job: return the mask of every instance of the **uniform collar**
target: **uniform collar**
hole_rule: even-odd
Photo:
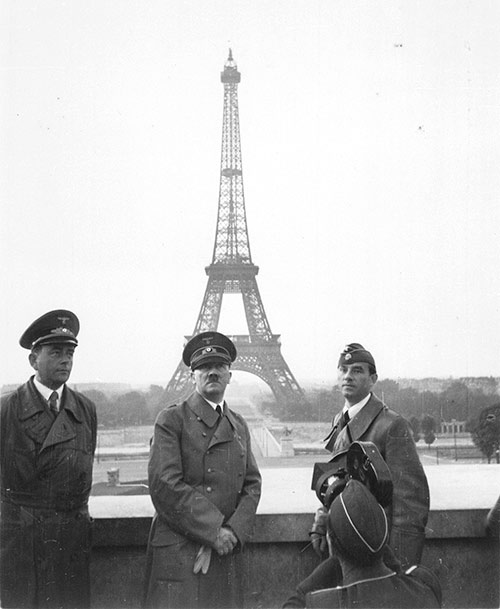
[[[36,388],[43,398],[48,401],[52,393],[56,390],[59,404],[61,399],[64,387],[64,384],[57,389],[53,390],[49,388],[43,384],[34,376],[33,378],[33,382]]]
[[[34,377],[31,377],[29,381],[25,384],[20,386],[17,391],[20,399],[20,404],[19,419],[25,420],[37,413],[46,409],[46,405],[41,395],[34,385]],[[78,422],[82,422],[84,418],[81,405],[75,398],[75,393],[64,386],[62,398],[64,402],[64,409],[71,412],[73,416]]]
[[[199,418],[210,427],[212,427],[219,422],[219,416],[211,404],[196,391],[195,390],[187,400],[187,404],[195,414]],[[228,421],[233,429],[237,428],[237,423],[233,414],[229,408],[223,406],[223,412],[224,416],[220,423],[222,424],[224,420]],[[224,401],[222,405],[226,405]]]
[[[370,392],[364,399],[357,403],[351,406],[346,402],[343,408],[342,413],[348,412],[350,420],[352,420],[368,402],[373,394]]]
[[[195,390],[187,400],[188,405],[199,418],[210,427],[212,427],[219,421],[219,416],[212,405]]]
[[[219,403],[213,402],[207,399],[208,398],[202,398],[207,402],[208,402],[213,409],[216,410],[217,406],[221,406],[220,407],[223,412],[224,403],[224,400],[223,400]]]

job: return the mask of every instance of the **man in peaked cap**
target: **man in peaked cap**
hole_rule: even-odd
[[[360,343],[351,343],[346,346],[340,355],[337,366],[338,384],[346,402],[341,412],[334,417],[332,429],[327,437],[326,449],[333,453],[332,464],[341,463],[351,443],[355,441],[366,441],[373,442],[386,462],[393,480],[393,501],[386,509],[391,528],[389,544],[398,560],[404,568],[420,563],[425,539],[425,526],[427,522],[429,507],[429,491],[426,476],[418,456],[410,426],[404,418],[384,404],[372,391],[378,378],[374,357]],[[318,554],[326,556],[326,510],[323,505],[317,511],[311,534],[314,547]]]
[[[241,415],[229,409],[223,397],[231,376],[230,366],[236,358],[236,348],[229,338],[217,332],[205,332],[193,337],[183,349],[183,362],[190,367],[194,391],[186,401],[166,408],[156,418],[149,463],[149,482],[151,497],[156,510],[149,538],[145,598],[146,607],[205,609],[224,607],[232,609],[243,606],[241,579],[242,574],[241,551],[252,533],[261,490],[261,477],[252,451],[248,426]]]
[[[330,577],[326,569],[316,571],[313,575],[315,579],[308,587],[314,589],[303,597],[295,596],[295,606],[292,601],[287,607],[300,606],[310,608],[342,607],[397,609],[423,608],[436,609],[441,606],[441,588],[437,577],[427,568],[419,566],[412,567],[405,572],[392,570],[384,564],[383,557],[389,534],[389,523],[385,512],[368,489],[359,481],[351,479],[343,490],[333,501],[328,514],[328,538],[330,553],[338,557],[343,577],[341,586],[332,587],[334,578]]]
[[[2,398],[0,436],[1,500],[0,543],[1,560],[0,601],[2,608],[88,608],[90,604],[89,568],[90,546],[90,520],[88,512],[88,498],[91,490],[93,460],[96,444],[97,419],[94,404],[83,395],[66,387],[72,369],[74,353],[78,343],[79,321],[75,314],[66,310],[53,310],[34,321],[22,335],[20,345],[29,351],[29,361],[35,373],[25,384]]]

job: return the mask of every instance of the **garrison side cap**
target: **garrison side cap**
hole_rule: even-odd
[[[328,530],[336,546],[341,552],[357,562],[365,564],[375,557],[381,555],[388,540],[389,530],[387,517],[383,509],[376,499],[366,486],[357,480],[352,479],[347,482],[346,487],[333,501],[329,511],[327,524]]]
[[[193,370],[206,363],[211,362],[221,362],[229,365],[236,359],[237,353],[234,343],[226,336],[218,332],[212,331],[208,331],[199,334],[190,339],[184,348],[182,356],[183,362]]]
[[[19,341],[22,348],[31,349],[39,345],[64,343],[78,345],[77,337],[80,327],[79,321],[76,315],[72,312],[68,310],[53,310],[43,315],[32,323],[24,332]]]
[[[376,370],[375,361],[371,353],[358,343],[351,343],[346,345],[340,356],[337,367],[357,363],[366,363],[372,366]]]

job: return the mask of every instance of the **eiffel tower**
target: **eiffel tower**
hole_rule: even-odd
[[[307,402],[304,393],[292,374],[281,353],[280,336],[272,333],[255,279],[260,268],[252,263],[247,226],[243,184],[237,88],[241,78],[230,49],[221,77],[224,88],[224,104],[219,199],[216,234],[212,263],[205,268],[208,280],[204,297],[193,334],[185,337],[186,341],[200,332],[217,330],[224,293],[241,293],[248,329],[248,335],[231,335],[239,354],[231,369],[252,373],[262,379],[271,389],[277,402],[289,406]],[[167,403],[174,403],[187,397],[193,388],[190,378],[190,371],[181,361],[166,388]]]

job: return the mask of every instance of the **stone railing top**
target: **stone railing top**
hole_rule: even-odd
[[[500,494],[500,465],[477,464],[475,465],[438,465],[425,467],[431,494],[431,512],[450,511],[489,510],[494,504]],[[319,502],[310,487],[311,479],[311,468],[262,468],[263,486],[262,496],[258,509],[258,515],[287,514],[311,514],[317,509]],[[90,501],[90,513],[95,519],[151,517],[155,512],[149,495],[125,496],[91,496]]]

